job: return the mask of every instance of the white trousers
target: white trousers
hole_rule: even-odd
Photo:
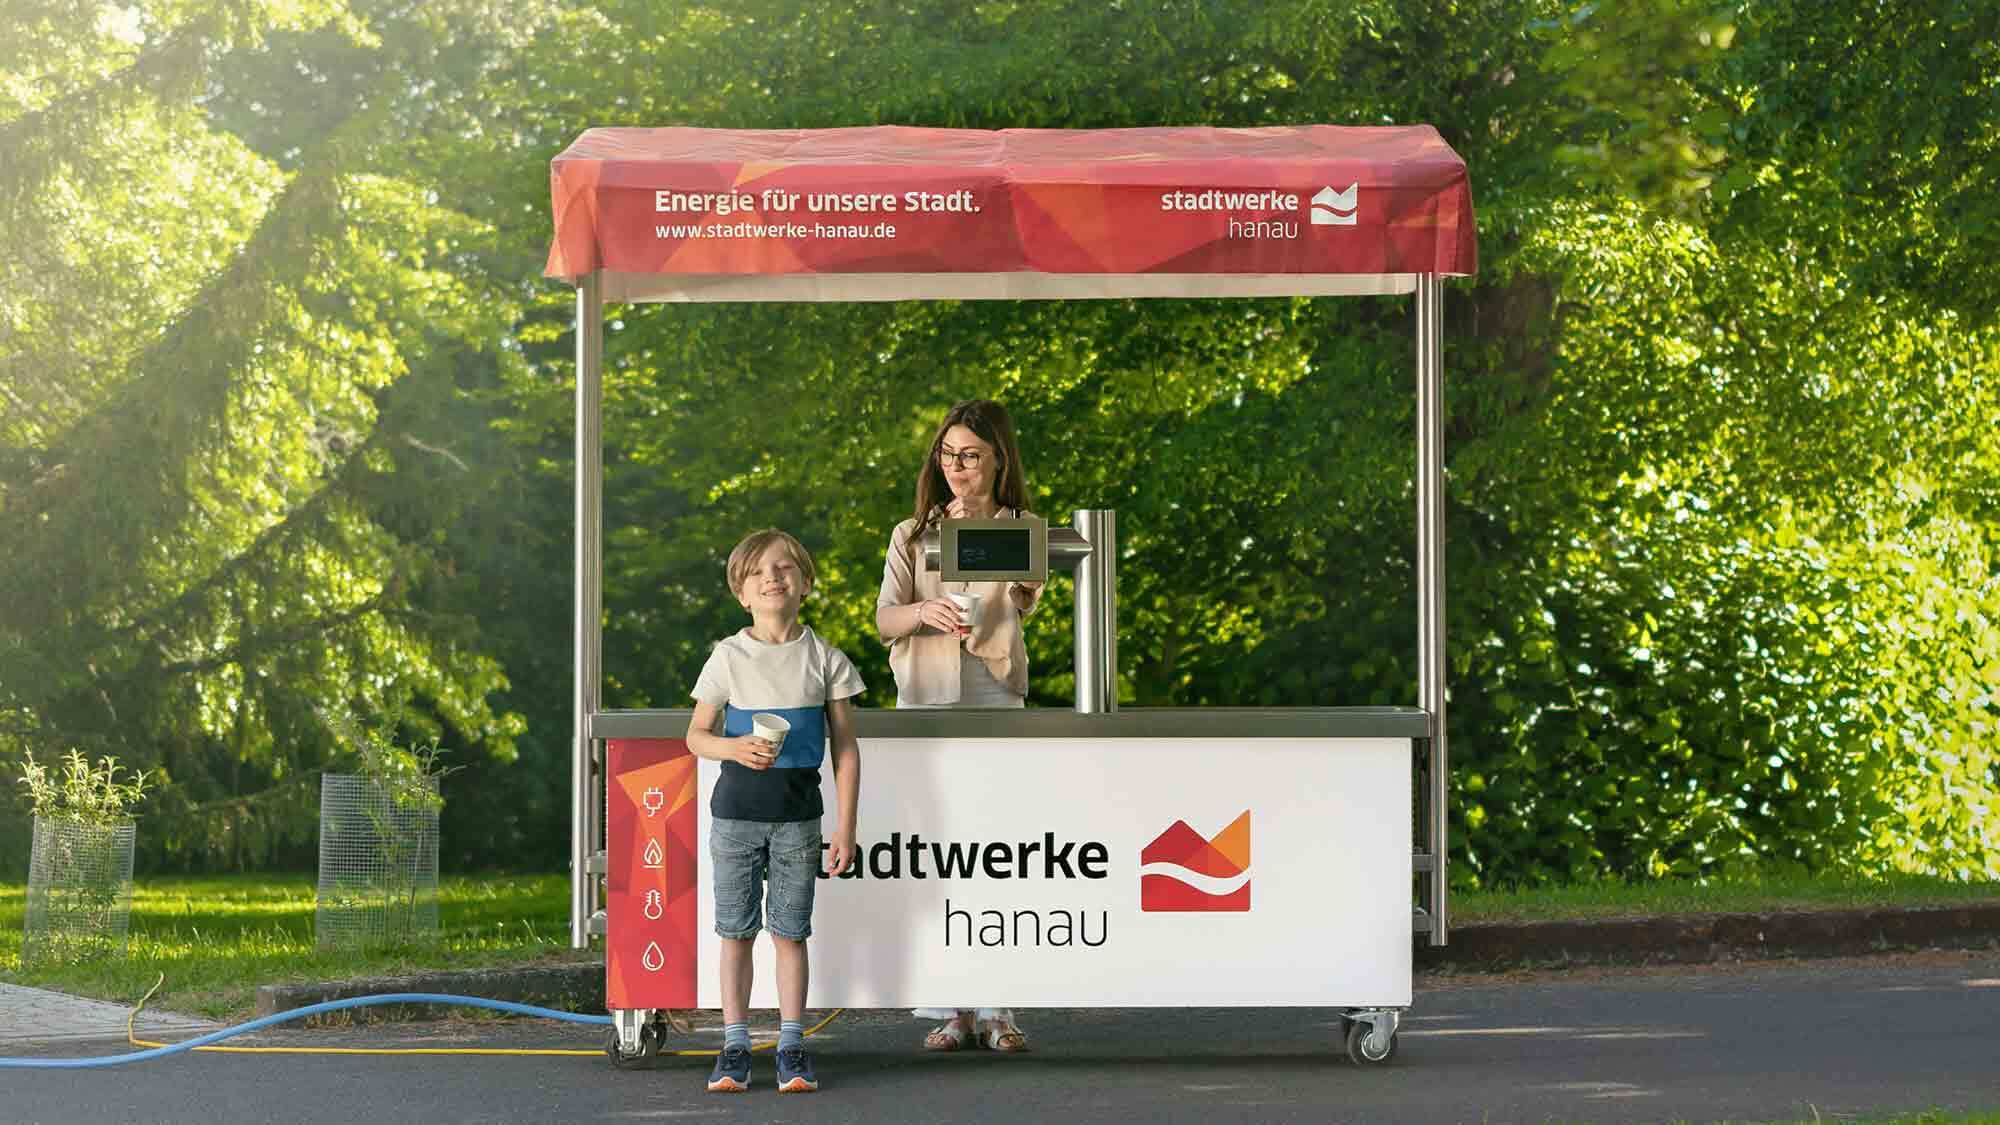
[[[980,658],[961,651],[961,698],[957,704],[917,704],[898,698],[897,709],[944,709],[954,707],[1019,708],[1025,705],[1023,697],[1013,694],[1004,683],[996,679]],[[1011,1009],[982,1007],[974,1009],[976,1020],[997,1021],[1012,1024],[1014,1020]],[[958,1010],[945,1008],[915,1008],[912,1015],[925,1020],[949,1020],[955,1017]]]
[[[1006,1008],[974,1008],[976,1020],[1002,1022],[1008,1024],[1014,1024],[1013,1010]],[[955,1017],[958,1010],[941,1008],[917,1008],[912,1010],[916,1017],[927,1020],[949,1020]]]

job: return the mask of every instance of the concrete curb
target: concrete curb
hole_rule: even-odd
[[[265,985],[257,989],[255,1013],[260,1017],[328,1001],[394,993],[437,993],[497,999],[587,1014],[605,1013],[604,967],[601,960],[546,965],[432,972],[393,977],[361,978],[330,982]],[[435,1019],[476,1009],[401,1004],[349,1009],[306,1020],[307,1026],[385,1021]]]
[[[1923,948],[2000,948],[2000,901],[1947,907],[1896,909],[1871,908],[1467,925],[1453,928],[1445,948],[1418,947],[1415,962],[1417,969],[1498,969],[1576,965],[1702,963],[1802,956],[1838,956]]]
[[[1580,965],[1641,965],[1863,954],[1903,949],[2000,949],[2000,901],[1959,906],[1903,909],[1858,909],[1648,917],[1455,926],[1445,948],[1416,947],[1414,969],[1488,971]],[[444,993],[507,1000],[582,1013],[602,1014],[606,1009],[602,960],[594,959],[550,965],[440,972],[306,984],[265,985],[257,990],[256,1013],[261,1016],[337,999],[402,992]],[[311,1021],[337,1023],[440,1018],[459,1010],[440,1006],[393,1005],[349,1010]]]

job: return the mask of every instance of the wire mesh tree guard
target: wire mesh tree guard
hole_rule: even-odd
[[[434,936],[438,929],[438,802],[399,802],[390,789],[374,778],[361,775],[322,775],[318,877],[315,919],[317,944],[322,948],[358,948],[405,943]]]
[[[128,945],[136,827],[132,822],[104,825],[40,816],[34,817],[22,952],[24,963],[79,960],[125,955]]]

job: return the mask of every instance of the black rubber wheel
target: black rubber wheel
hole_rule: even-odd
[[[1370,1045],[1369,1036],[1373,1029],[1371,1023],[1355,1020],[1348,1022],[1345,1047],[1349,1059],[1357,1065],[1370,1065],[1387,1063],[1394,1057],[1397,1047],[1397,1037],[1392,1032],[1385,1047],[1378,1050]]]
[[[657,1028],[650,1023],[641,1027],[639,1035],[640,1048],[638,1053],[629,1055],[621,1051],[618,1033],[615,1027],[609,1031],[606,1046],[606,1053],[615,1069],[624,1070],[651,1070],[657,1065],[662,1042]]]

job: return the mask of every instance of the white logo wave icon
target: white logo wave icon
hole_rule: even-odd
[[[1311,225],[1356,225],[1358,217],[1358,181],[1338,192],[1330,186],[1323,188],[1311,198]]]
[[[1140,869],[1141,876],[1155,875],[1175,880],[1210,896],[1222,896],[1235,893],[1250,881],[1251,876],[1248,870],[1232,876],[1211,876],[1175,863],[1157,861],[1143,864]]]

